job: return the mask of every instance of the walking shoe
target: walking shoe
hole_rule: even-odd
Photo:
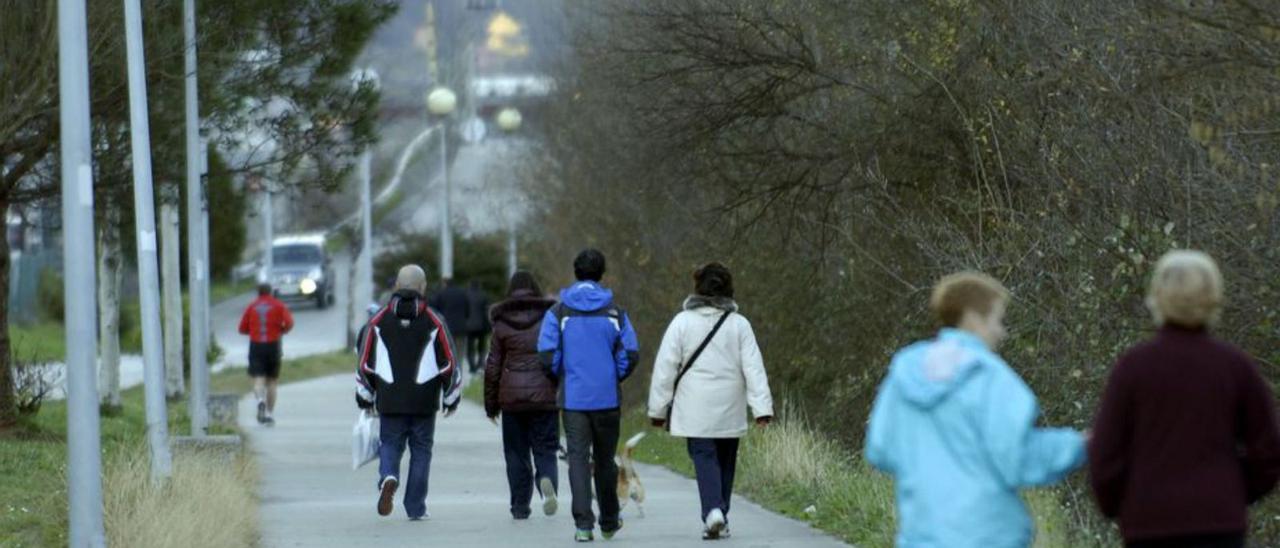
[[[259,401],[257,408],[257,413],[256,417],[259,424],[266,424],[267,417],[266,412],[267,407],[265,401]]]
[[[624,524],[623,520],[619,518],[618,522],[617,527],[614,529],[606,531],[602,529],[602,535],[605,540],[611,540],[615,536],[617,532],[621,530]]]
[[[725,517],[722,510],[717,508],[712,510],[706,518],[705,527],[703,538],[707,540],[719,539],[726,525]]]
[[[594,541],[593,530],[577,530],[574,537],[575,542],[583,543],[584,542],[590,542]]]
[[[558,509],[557,494],[550,478],[544,477],[539,481],[539,486],[544,499],[543,504],[544,515],[549,516],[555,515]]]
[[[424,514],[420,516],[410,516],[409,519],[411,521],[422,521],[430,518],[430,512],[424,512]]]
[[[703,540],[722,540],[730,538],[730,532],[727,526],[722,529],[718,535],[713,535],[708,531],[704,529],[702,537]]]
[[[262,421],[265,426],[274,426],[275,422],[274,418],[271,414],[267,414]]]
[[[387,516],[392,513],[394,506],[394,496],[398,487],[398,479],[393,476],[388,476],[381,481],[380,488],[380,497],[377,506],[378,515]]]

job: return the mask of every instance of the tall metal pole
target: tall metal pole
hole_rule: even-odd
[[[443,197],[441,201],[441,232],[440,236],[441,252],[441,280],[453,279],[453,246],[451,222],[451,210],[452,188],[451,180],[449,176],[447,146],[447,134],[445,122],[441,121],[439,126],[440,134],[441,165],[444,187]]]
[[[195,22],[195,9],[194,0],[184,0],[185,80],[188,241],[188,293],[190,301],[189,325],[190,341],[191,386],[189,408],[192,436],[204,437],[208,424],[208,394],[205,331],[200,327],[205,324],[206,315],[202,298],[206,267],[200,235],[202,234],[204,201],[201,174],[200,138],[198,131],[199,121],[197,103]]]
[[[263,279],[268,283],[272,283],[271,275],[274,264],[273,248],[274,236],[274,224],[273,215],[274,211],[272,195],[269,185],[263,186],[263,227],[264,233],[263,244],[264,248],[263,253]]]
[[[171,472],[171,458],[168,440],[168,421],[165,396],[165,374],[163,336],[161,328],[160,295],[149,126],[147,103],[141,8],[138,0],[124,0],[129,87],[137,253],[144,361],[146,423],[151,460],[151,476],[154,482],[168,478]]]
[[[518,243],[516,231],[516,222],[513,215],[508,217],[508,240],[507,244],[508,279],[515,274],[518,269]]]
[[[373,258],[371,185],[371,174],[372,152],[369,147],[361,155],[360,169],[361,179],[361,189],[360,193],[362,217],[361,235],[362,249],[360,258],[359,273],[360,277],[356,286],[362,288],[357,294],[359,307],[363,309],[364,305],[373,298],[372,264]]]
[[[64,279],[66,341],[69,544],[73,548],[105,546],[101,477],[100,424],[95,370],[96,340],[95,252],[92,162],[90,140],[89,78],[85,0],[58,0],[60,130]]]

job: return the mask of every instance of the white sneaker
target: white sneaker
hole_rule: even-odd
[[[718,508],[712,510],[708,515],[705,524],[704,539],[719,539],[721,532],[725,529],[726,519],[722,511]]]
[[[558,509],[557,494],[550,478],[544,477],[540,480],[539,485],[543,498],[543,507],[544,515],[549,516],[555,515]]]

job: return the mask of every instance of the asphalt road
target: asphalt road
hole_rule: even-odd
[[[286,302],[294,316],[295,328],[283,338],[283,353],[286,360],[340,350],[346,347],[347,337],[347,315],[349,296],[350,259],[343,253],[333,256],[333,270],[335,277],[335,304],[324,309],[317,308],[314,302]],[[220,370],[228,367],[247,368],[248,338],[238,332],[239,322],[245,308],[257,297],[253,293],[248,293],[224,301],[214,306],[211,311],[212,330],[216,341],[224,352],[214,370]]]

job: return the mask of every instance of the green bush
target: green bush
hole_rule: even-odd
[[[64,319],[65,301],[63,281],[62,277],[55,269],[47,268],[41,271],[38,282],[37,291],[37,299],[40,310],[40,320],[62,323]]]

